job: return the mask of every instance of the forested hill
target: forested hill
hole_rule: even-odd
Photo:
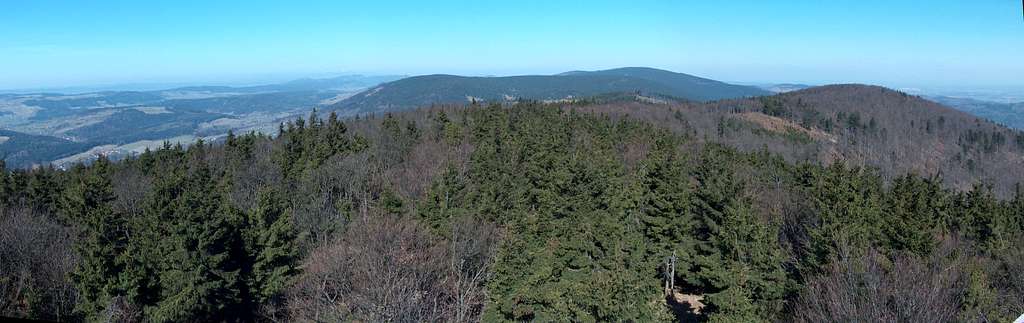
[[[431,75],[412,77],[379,85],[340,102],[330,108],[339,110],[363,112],[378,112],[404,110],[436,104],[467,104],[473,101],[504,102],[525,99],[554,101],[579,99],[614,92],[639,92],[651,95],[687,100],[701,101],[762,95],[769,93],[754,87],[734,85],[684,74],[649,68],[621,68],[609,70],[589,72],[569,72],[556,75],[543,75],[500,77],[469,77],[450,75]]]
[[[35,135],[0,129],[0,158],[6,162],[16,165],[21,165],[40,160],[52,160],[67,155],[83,148],[84,145],[78,144],[65,139],[48,136]]]
[[[736,85],[686,74],[651,68],[641,67],[627,67],[598,71],[574,71],[558,74],[564,76],[568,75],[579,76],[616,76],[642,79],[672,86],[672,91],[663,94],[695,101],[709,101],[723,99],[767,95],[771,93],[756,87]],[[643,92],[656,92],[647,90]]]
[[[230,130],[241,132],[255,131],[272,132],[281,121],[292,120],[307,113],[312,107],[331,104],[371,86],[401,78],[397,76],[372,76],[349,75],[322,79],[303,79],[277,84],[238,87],[218,86],[199,86],[139,91],[109,91],[71,94],[39,93],[12,94],[0,96],[0,129],[16,132],[22,136],[1,135],[19,140],[7,141],[0,140],[0,156],[10,168],[26,168],[50,164],[60,167],[91,159],[94,152],[101,151],[113,158],[140,152],[146,148],[157,148],[162,141],[187,142],[199,138],[220,138]]]
[[[819,154],[820,160],[846,160],[878,167],[893,177],[909,172],[924,175],[940,175],[960,190],[979,183],[988,183],[1007,193],[1012,191],[1013,185],[1024,180],[1024,134],[978,117],[917,97],[875,86],[849,85],[835,85],[815,88],[778,96],[777,100],[769,99],[761,100],[765,112],[838,135],[838,142]],[[838,151],[839,155],[832,155],[832,147]]]
[[[832,85],[764,97],[703,103],[685,103],[662,105],[613,103],[588,107],[587,111],[633,116],[684,133],[690,133],[700,140],[723,143],[745,151],[769,150],[793,161],[809,161],[826,164],[838,161],[849,164],[876,167],[887,180],[909,173],[925,176],[940,176],[949,187],[964,190],[978,184],[992,185],[1002,197],[1013,193],[1014,185],[1024,179],[1024,134],[1008,128],[918,97],[876,86],[856,85]]]

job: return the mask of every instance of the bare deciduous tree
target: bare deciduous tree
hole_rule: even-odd
[[[76,258],[71,245],[72,231],[46,216],[35,212],[27,208],[0,209],[0,316],[29,317],[58,320],[66,319],[70,316],[75,304],[75,296],[74,287],[67,277],[75,266]]]
[[[340,240],[318,248],[311,253],[304,265],[305,272],[287,294],[288,309],[292,319],[303,321],[362,320],[377,322],[472,321],[479,315],[485,298],[484,288],[492,252],[500,235],[493,224],[476,220],[461,220],[452,226],[452,239],[444,240],[436,237],[415,221],[395,216],[380,215],[364,217],[351,223]]]
[[[862,254],[857,254],[843,247],[824,274],[809,281],[805,292],[794,306],[796,321],[810,322],[948,322],[957,320],[966,274],[962,271],[967,260],[955,242],[948,240],[930,257],[925,259],[905,254],[886,256],[872,249]]]
[[[305,264],[305,272],[297,284],[288,292],[289,308],[294,319],[305,321],[361,320],[383,322],[438,321],[442,316],[444,271],[446,250],[424,229],[414,222],[390,216],[364,217],[352,223],[340,241],[319,248],[312,253]]]
[[[486,298],[484,284],[489,277],[489,271],[493,253],[500,237],[498,228],[494,224],[471,218],[457,220],[452,227],[452,235],[450,239],[448,290],[450,300],[448,317],[449,321],[460,322],[466,322],[478,316],[481,312]]]

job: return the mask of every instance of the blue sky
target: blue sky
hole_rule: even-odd
[[[7,1],[0,6],[0,89],[162,82],[235,83],[344,73],[509,75],[632,66],[651,66],[733,82],[871,83],[897,87],[1024,88],[1024,20],[1018,0],[932,1],[561,1],[232,1],[55,1]]]

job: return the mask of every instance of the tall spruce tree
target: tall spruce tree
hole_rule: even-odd
[[[687,281],[705,294],[707,307],[704,314],[712,321],[731,322],[770,321],[775,313],[780,312],[783,298],[787,294],[788,279],[782,267],[783,255],[777,240],[778,230],[774,225],[763,222],[755,216],[749,202],[744,196],[744,189],[731,167],[737,163],[738,155],[730,150],[712,145],[704,150],[693,174],[698,186],[695,191],[693,201],[694,216],[697,224],[694,233],[697,246],[694,269]]]
[[[298,272],[296,263],[298,256],[295,243],[296,235],[291,214],[287,207],[286,202],[276,190],[270,189],[263,189],[258,194],[255,206],[249,211],[243,231],[247,261],[243,266],[248,292],[257,304],[275,300]]]
[[[50,167],[43,167],[29,172],[27,199],[30,205],[43,213],[50,213],[54,212],[58,202],[59,196],[59,186],[56,180],[56,171]],[[107,167],[109,172],[109,161],[105,167]],[[109,174],[103,175],[109,177]]]
[[[674,272],[680,282],[684,281],[682,275],[689,271],[695,246],[692,236],[694,225],[691,209],[689,191],[689,177],[683,166],[682,160],[678,158],[676,141],[667,134],[660,134],[655,140],[653,148],[646,159],[642,164],[639,173],[641,198],[639,208],[645,237],[649,241],[648,250],[649,261],[656,264],[664,263],[670,257],[676,257]],[[663,271],[665,266],[655,266]],[[662,272],[661,276],[672,274]]]
[[[958,212],[955,216],[958,222],[957,227],[961,233],[990,250],[997,250],[1009,247],[1013,225],[1009,211],[993,194],[989,185],[975,185],[971,191],[965,193],[961,193],[956,205]]]
[[[241,214],[233,208],[225,197],[226,188],[220,177],[212,173],[202,160],[202,149],[193,147],[189,152],[196,155],[193,164],[180,167],[157,180],[146,207],[149,229],[156,234],[155,241],[148,242],[148,247],[141,250],[157,256],[143,256],[151,263],[142,267],[154,270],[156,282],[152,284],[155,290],[143,291],[144,310],[148,319],[161,322],[180,321],[218,321],[243,319],[249,314],[238,310],[241,303],[239,295],[244,285],[241,278],[239,260],[232,257],[241,253],[233,249],[239,247]]]
[[[1012,229],[1020,235],[1024,235],[1024,184],[1020,183],[1015,185],[1015,190],[1013,199],[1009,202],[1008,213],[1010,220]],[[1023,236],[1018,238],[1024,238]]]
[[[112,207],[115,197],[110,179],[111,165],[107,158],[101,156],[91,167],[77,166],[67,187],[60,198],[60,211],[65,219],[77,224],[81,230],[76,249],[80,259],[72,275],[80,299],[75,309],[90,321],[101,319],[100,315],[109,305],[114,297],[124,293],[119,284],[120,276],[124,266],[120,259],[127,245],[128,236],[126,219],[121,214],[117,214]]]
[[[816,224],[809,229],[810,243],[807,254],[801,257],[803,268],[809,272],[816,272],[836,253],[839,246],[858,248],[864,248],[882,242],[883,204],[881,178],[871,170],[857,167],[851,168],[837,163],[824,168],[813,168],[805,179],[810,182],[806,184],[808,194],[817,214]]]
[[[465,179],[454,166],[448,164],[435,181],[417,206],[417,211],[422,219],[438,233],[443,236],[449,233],[449,225],[453,220],[458,219],[468,214],[466,207],[467,200]]]
[[[0,206],[5,206],[9,204],[10,196],[14,191],[14,188],[9,186],[8,171],[6,167],[6,163],[4,159],[0,157]]]
[[[939,232],[944,221],[950,216],[951,200],[940,186],[939,181],[932,179],[924,179],[911,175],[895,179],[890,190],[885,196],[885,211],[887,215],[882,220],[885,247],[896,250],[906,250],[922,255],[929,254],[936,243],[934,236]]]

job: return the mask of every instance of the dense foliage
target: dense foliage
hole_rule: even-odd
[[[937,174],[882,176],[877,169],[843,163],[797,162],[766,150],[737,150],[686,128],[660,127],[640,116],[609,115],[593,106],[522,103],[511,106],[440,108],[348,119],[309,117],[282,125],[278,136],[231,135],[221,144],[196,143],[187,148],[170,146],[116,163],[105,159],[69,170],[4,171],[0,184],[0,315],[65,320],[106,321],[477,321],[658,321],[689,320],[727,322],[778,321],[997,321],[1010,319],[1024,310],[1024,189],[1002,199],[983,183],[966,190],[950,189]],[[772,115],[787,116],[785,105],[764,101]]]

